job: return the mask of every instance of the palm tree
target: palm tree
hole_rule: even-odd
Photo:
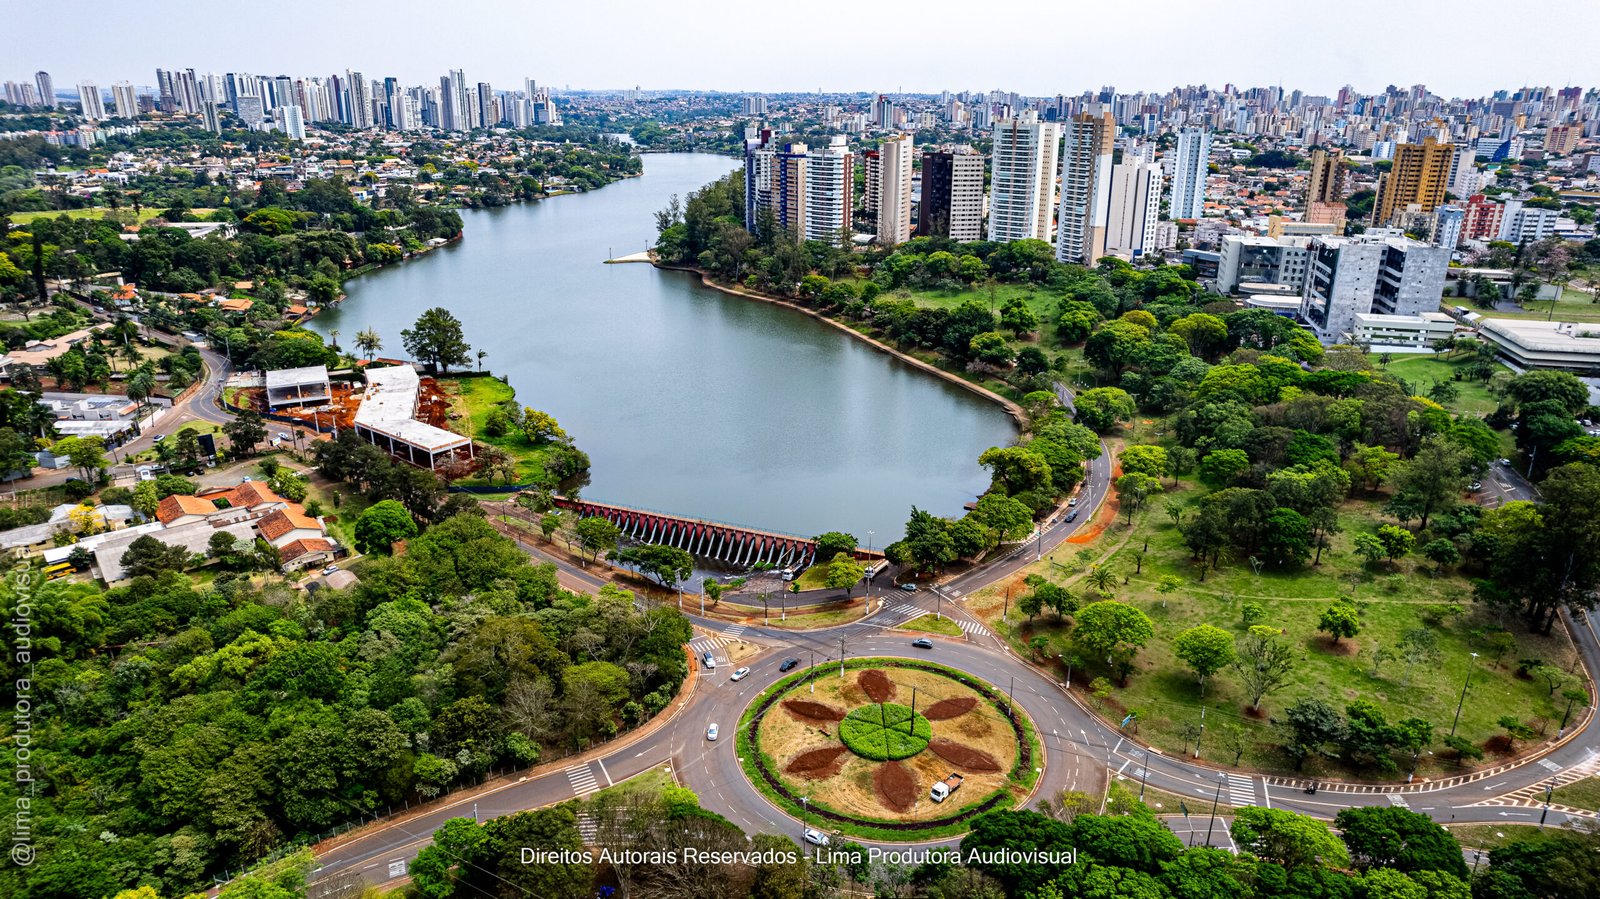
[[[483,349],[478,349],[476,352],[476,356],[478,364],[478,371],[481,373],[483,369],[483,361],[487,354],[487,351]]]
[[[1102,593],[1109,593],[1112,587],[1116,586],[1116,577],[1110,570],[1097,565],[1092,567],[1090,571],[1086,576],[1087,581],[1098,591]]]
[[[330,329],[329,334],[330,340],[334,349],[338,349],[338,337],[340,333],[340,329]]]
[[[368,328],[357,332],[355,340],[357,347],[365,354],[367,361],[371,362],[376,352],[382,350],[382,339],[375,330]]]

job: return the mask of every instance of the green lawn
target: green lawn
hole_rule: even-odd
[[[1464,848],[1488,851],[1513,842],[1543,841],[1560,832],[1556,828],[1545,829],[1534,825],[1512,824],[1476,824],[1455,826],[1448,828]],[[1483,862],[1489,861],[1485,855]]]
[[[1557,320],[1587,322],[1600,322],[1600,304],[1595,301],[1594,295],[1569,286],[1564,290],[1561,298],[1553,303],[1548,300],[1535,300],[1522,304],[1524,312],[1504,311],[1490,311],[1479,308],[1464,300],[1456,300],[1456,304],[1465,305],[1473,311],[1490,318],[1513,318],[1544,319],[1553,318]],[[1452,303],[1452,298],[1446,297],[1443,302]]]
[[[827,566],[823,563],[809,567],[799,574],[793,583],[798,584],[801,591],[826,589]]]
[[[920,631],[958,637],[963,633],[960,627],[951,619],[928,614],[897,626],[901,629]]]
[[[1485,382],[1462,376],[1458,381],[1454,375],[1465,372],[1473,361],[1465,354],[1458,354],[1454,360],[1430,355],[1397,357],[1382,370],[1408,383],[1414,394],[1426,396],[1436,382],[1452,382],[1460,392],[1455,402],[1444,404],[1453,411],[1477,415],[1487,415],[1496,409],[1499,402],[1489,391]],[[1497,364],[1496,371],[1505,368]]]
[[[660,796],[666,788],[677,785],[675,778],[668,768],[658,765],[597,792],[585,799],[585,803],[593,803],[604,798],[648,798]]]
[[[72,218],[102,219],[114,211],[104,207],[92,207],[88,208],[59,211],[14,212],[9,215],[14,224],[21,226],[42,218],[52,219],[62,215]],[[147,221],[163,213],[164,209],[145,207],[138,212],[137,219],[140,223]],[[134,215],[132,208],[115,211],[130,216]]]
[[[1097,561],[1116,575],[1112,596],[1147,613],[1156,633],[1136,658],[1137,669],[1126,685],[1113,689],[1102,714],[1115,720],[1135,710],[1137,736],[1168,752],[1180,752],[1187,743],[1183,728],[1197,724],[1205,707],[1207,739],[1215,739],[1217,724],[1237,724],[1253,735],[1243,765],[1279,769],[1289,765],[1266,721],[1301,697],[1317,697],[1341,708],[1360,697],[1379,703],[1391,722],[1415,715],[1434,723],[1438,739],[1448,733],[1472,651],[1485,652],[1480,631],[1498,625],[1493,615],[1473,605],[1471,583],[1461,575],[1434,576],[1432,565],[1414,556],[1368,569],[1351,551],[1352,535],[1375,528],[1377,503],[1351,500],[1339,510],[1343,533],[1336,535],[1319,568],[1254,572],[1247,560],[1234,561],[1202,576],[1161,504],[1196,500],[1202,489],[1187,482],[1169,493],[1136,519],[1131,533],[1121,518],[1090,546],[1066,545],[1031,569],[1068,586],[1076,595],[1093,594],[1081,574]],[[1260,623],[1281,629],[1297,655],[1291,684],[1265,698],[1259,717],[1247,714],[1248,698],[1235,673],[1226,670],[1209,679],[1203,697],[1194,674],[1174,656],[1173,640],[1180,631],[1205,622],[1243,635],[1245,603],[1256,603],[1265,611]],[[1480,745],[1501,733],[1497,720],[1508,713],[1532,727],[1553,733],[1562,711],[1543,684],[1515,677],[1515,659],[1542,658],[1564,666],[1571,660],[1571,645],[1561,634],[1551,637],[1527,634],[1513,615],[1504,621],[1518,640],[1499,666],[1479,660],[1458,733]],[[1008,630],[1021,653],[1035,635],[1045,637],[1048,657],[1073,654],[1063,625],[1047,610],[1030,625],[1012,597]],[[1410,666],[1399,660],[1384,662],[1374,676],[1372,658],[1378,646],[1393,650],[1404,632],[1424,626],[1438,635],[1439,658]],[[1342,595],[1360,608],[1362,633],[1335,646],[1316,629],[1321,611]],[[1006,586],[995,586],[969,597],[970,608],[998,618]],[[1095,677],[1111,675],[1103,660],[1086,659],[1073,669],[1073,681],[1080,689]],[[1424,755],[1422,773],[1451,771],[1455,763]],[[1177,578],[1178,588],[1164,595],[1157,590],[1162,576]],[[1206,755],[1214,761],[1233,761],[1214,743]],[[1436,614],[1453,604],[1465,610],[1458,618]],[[1014,593],[1025,590],[1018,579],[1010,585]],[[1141,563],[1138,554],[1148,540],[1148,551]]]
[[[1551,801],[1558,804],[1594,811],[1600,811],[1600,778],[1589,777],[1561,787],[1553,791]]]
[[[455,422],[455,430],[466,432],[479,443],[494,445],[506,451],[517,463],[517,483],[527,483],[539,479],[544,473],[546,449],[532,444],[520,431],[497,437],[490,437],[485,434],[484,427],[491,410],[515,398],[515,391],[507,382],[495,377],[454,378],[441,378],[438,383],[443,391],[451,396],[453,409],[463,416]],[[480,476],[460,481],[468,485],[491,483]]]

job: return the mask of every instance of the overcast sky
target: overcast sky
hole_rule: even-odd
[[[1589,46],[1600,33],[1600,0],[1391,0],[1380,4],[1290,0],[1152,0],[1090,3],[1083,0],[811,0],[799,3],[752,0],[427,0],[274,0],[267,2],[0,0],[0,78],[18,79],[45,68],[62,88],[85,79],[153,84],[155,67],[302,76],[354,69],[370,78],[394,75],[407,84],[434,82],[448,68],[463,68],[469,80],[514,87],[526,76],[554,86],[748,91],[823,90],[895,92],[1001,88],[1031,95],[1071,94],[1108,84],[1126,92],[1185,84],[1281,85],[1329,95],[1348,82],[1365,93],[1420,82],[1447,96],[1477,96],[1498,88],[1600,84],[1600,56]]]

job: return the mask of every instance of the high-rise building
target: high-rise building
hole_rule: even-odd
[[[1469,197],[1464,213],[1461,238],[1465,240],[1491,241],[1498,239],[1502,226],[1502,220],[1505,208],[1502,204],[1491,202],[1482,194],[1474,194]]]
[[[1336,342],[1356,332],[1357,315],[1384,315],[1417,316],[1437,310],[1452,250],[1403,237],[1363,235],[1355,237],[1312,237],[1299,317],[1310,324],[1324,342]]]
[[[1208,172],[1211,137],[1210,132],[1196,128],[1186,128],[1178,133],[1173,174],[1170,213],[1172,219],[1198,219],[1203,216],[1205,187]]]
[[[1155,251],[1155,232],[1159,219],[1163,179],[1161,166],[1149,163],[1113,165],[1111,169],[1107,235],[1106,239],[1107,253],[1127,260]]]
[[[475,122],[475,127],[486,128],[493,127],[498,124],[499,116],[494,114],[495,100],[494,94],[491,84],[486,82],[478,82],[476,88],[476,104],[478,115]]]
[[[873,107],[875,127],[879,129],[890,129],[896,126],[896,105],[885,95],[878,95]]]
[[[52,76],[47,72],[38,70],[35,74],[35,84],[38,95],[38,102],[42,105],[49,108],[56,108],[58,104],[56,100]]]
[[[129,119],[134,118],[139,114],[137,93],[134,87],[127,81],[113,83],[111,90],[117,118]]]
[[[839,246],[848,246],[853,205],[854,177],[854,164],[845,135],[831,137],[829,146],[807,154],[805,178],[804,238]]]
[[[1578,125],[1557,125],[1548,129],[1545,138],[1545,149],[1548,155],[1564,156],[1571,154],[1576,148],[1578,140],[1583,136],[1583,127]]]
[[[951,149],[926,151],[922,157],[922,177],[917,234],[921,236],[943,236],[962,243],[980,241],[982,236],[985,160],[970,147],[962,146]]]
[[[440,79],[441,128],[447,131],[456,132],[472,130],[473,124],[470,116],[469,90],[468,92],[463,70],[450,70],[448,74]]]
[[[1509,226],[1505,228],[1505,239],[1517,244],[1536,242],[1554,234],[1560,213],[1556,210],[1523,205],[1511,217]]]
[[[219,109],[217,102],[207,100],[202,103],[201,112],[205,129],[214,134],[220,134],[221,130]]]
[[[878,244],[885,246],[892,246],[909,240],[912,232],[911,214],[912,210],[913,140],[911,135],[902,134],[887,138],[880,144],[877,171],[879,179],[876,231]]]
[[[766,97],[758,95],[744,97],[743,106],[743,112],[746,117],[762,117],[768,114],[768,102]]]
[[[100,121],[106,118],[101,92],[97,85],[91,81],[78,83],[81,111],[84,118],[94,121]]]
[[[803,238],[806,232],[808,191],[807,187],[809,151],[805,143],[773,144],[770,130],[764,130],[758,139],[746,140],[746,229],[759,236],[769,227],[781,229],[798,238]],[[853,165],[849,175],[853,182]]]
[[[1342,150],[1328,151],[1317,147],[1310,155],[1310,169],[1305,199],[1307,211],[1313,210],[1315,204],[1336,204],[1343,208],[1347,170]]]
[[[1433,224],[1431,231],[1433,245],[1453,250],[1460,244],[1466,212],[1463,207],[1455,205],[1442,205],[1435,210]]]
[[[1439,142],[1431,136],[1416,144],[1397,145],[1391,171],[1380,176],[1374,207],[1374,225],[1386,226],[1414,206],[1418,213],[1430,213],[1445,201],[1454,153],[1452,144]]]
[[[305,137],[304,121],[301,108],[297,105],[288,104],[279,106],[273,110],[273,119],[276,128],[291,139],[297,141],[303,141]]]
[[[1026,239],[1050,240],[1054,197],[1054,184],[1060,131],[1058,123],[1039,122],[1033,113],[1027,112],[1015,117],[1001,120],[994,125],[988,238],[992,242],[1005,242]]]
[[[1061,163],[1061,197],[1057,217],[1056,259],[1065,262],[1091,264],[1106,254],[1107,223],[1113,150],[1117,128],[1111,112],[1085,113],[1072,117],[1064,126],[1064,140]]]
[[[1449,191],[1459,197],[1468,197],[1479,192],[1485,186],[1483,173],[1479,172],[1475,164],[1476,152],[1471,146],[1462,146],[1455,150],[1452,161],[1452,167],[1449,182]]]
[[[359,130],[369,129],[374,125],[372,114],[373,107],[370,83],[361,72],[347,72],[349,103],[348,124]]]

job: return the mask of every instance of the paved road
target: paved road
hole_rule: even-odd
[[[1539,498],[1537,488],[1520,472],[1511,466],[1503,465],[1497,461],[1491,464],[1480,481],[1482,489],[1478,491],[1476,499],[1479,504],[1491,508],[1513,501],[1533,501]]]
[[[654,766],[669,765],[705,806],[748,830],[785,833],[798,838],[803,824],[770,804],[744,779],[731,731],[750,700],[780,677],[778,663],[791,654],[810,665],[813,655],[824,677],[843,649],[846,654],[928,658],[966,670],[1014,694],[1016,703],[1032,717],[1044,746],[1045,765],[1036,798],[1071,789],[1095,790],[1105,775],[1192,798],[1191,815],[1203,815],[1220,789],[1223,804],[1279,807],[1328,819],[1347,806],[1401,805],[1444,822],[1539,823],[1543,788],[1600,772],[1600,728],[1586,718],[1585,729],[1539,759],[1436,782],[1377,786],[1326,785],[1309,795],[1304,780],[1230,771],[1142,747],[1074,701],[1065,688],[1016,658],[961,606],[965,595],[1011,576],[1088,524],[1110,489],[1111,460],[1108,453],[1091,463],[1078,503],[1083,513],[1071,523],[1063,515],[1045,522],[1030,542],[935,589],[909,594],[887,593],[867,619],[830,629],[801,633],[692,618],[700,632],[689,646],[721,656],[733,641],[754,642],[763,649],[739,662],[752,668],[749,678],[730,683],[726,663],[709,672],[696,667],[694,697],[668,720],[635,742],[589,761],[508,786],[363,835],[320,856],[321,876],[354,869],[378,884],[392,878],[448,817],[472,814],[485,818],[581,797]],[[914,650],[907,634],[892,627],[937,608],[963,626],[961,639],[936,637],[934,650]],[[1600,670],[1600,636],[1587,615],[1569,624],[1589,670]],[[1545,823],[1594,822],[1595,816],[1551,809]],[[705,739],[706,726],[718,722],[724,737],[715,743]],[[564,576],[594,578],[567,565]]]

